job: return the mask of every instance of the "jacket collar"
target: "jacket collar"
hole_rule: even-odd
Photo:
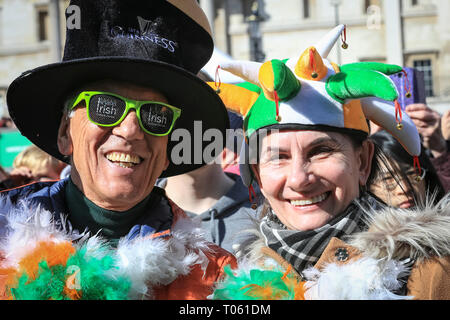
[[[362,255],[376,259],[399,260],[409,259],[417,261],[434,256],[450,256],[450,194],[448,194],[436,205],[432,205],[433,201],[429,200],[424,207],[411,210],[387,207],[380,209],[364,209],[366,222],[368,226],[368,230],[351,235],[345,241],[335,238],[330,241],[316,265],[318,267],[327,262],[340,262],[335,259],[339,247],[345,249],[349,255],[348,260]],[[276,252],[266,247],[264,237],[256,228],[252,233],[258,238],[240,252],[240,256],[245,256],[249,261],[256,262],[261,258],[261,252],[273,258],[278,256],[277,261],[282,261]],[[268,254],[271,250],[274,254]]]

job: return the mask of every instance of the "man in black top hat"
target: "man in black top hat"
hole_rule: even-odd
[[[14,235],[17,218],[9,214],[19,208],[29,210],[28,217],[21,223],[29,223],[40,209],[52,212],[54,226],[63,230],[75,230],[69,235],[74,242],[85,234],[105,237],[113,247],[121,244],[117,240],[135,241],[146,237],[163,238],[169,241],[167,255],[181,259],[183,266],[177,274],[171,266],[160,266],[162,271],[166,267],[173,273],[170,279],[162,272],[150,272],[144,279],[152,279],[153,286],[137,297],[165,299],[203,299],[210,294],[212,284],[222,273],[222,267],[235,261],[231,254],[198,238],[197,229],[186,221],[185,214],[168,199],[163,190],[154,186],[156,179],[185,173],[200,167],[203,163],[172,164],[170,157],[173,144],[170,140],[170,133],[179,128],[194,132],[194,120],[201,121],[203,131],[213,128],[221,131],[224,138],[228,120],[226,109],[215,92],[195,75],[210,58],[213,48],[208,22],[195,0],[163,0],[153,1],[131,0],[72,0],[70,4],[80,7],[81,19],[80,28],[68,29],[63,61],[25,72],[10,85],[7,95],[9,113],[21,133],[43,150],[72,165],[70,178],[51,183],[38,183],[4,193],[1,209],[7,218],[0,222],[0,234]]]

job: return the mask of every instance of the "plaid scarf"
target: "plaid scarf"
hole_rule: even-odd
[[[275,251],[294,267],[299,274],[306,268],[315,264],[319,259],[332,237],[342,238],[353,233],[361,231],[366,228],[362,218],[363,214],[363,210],[360,205],[365,208],[371,207],[376,209],[380,205],[374,198],[367,194],[363,194],[359,199],[352,201],[345,211],[331,220],[325,225],[317,229],[307,231],[289,230],[284,226],[272,211],[261,220],[260,229],[265,238],[266,245]]]

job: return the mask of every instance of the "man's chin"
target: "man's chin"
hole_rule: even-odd
[[[103,208],[107,210],[118,211],[126,211],[134,207],[140,202],[144,199],[137,198],[135,199],[131,199],[128,197],[121,198],[117,197],[108,199],[100,206]]]
[[[135,186],[125,185],[120,186],[122,187],[115,186],[110,188],[103,193],[103,198],[108,205],[108,206],[113,207],[118,207],[122,208],[127,207],[132,208],[144,199],[151,191],[150,189],[148,192],[143,192],[143,188],[138,188],[134,185]]]

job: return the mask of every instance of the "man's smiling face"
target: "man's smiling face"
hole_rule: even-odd
[[[157,137],[146,133],[141,129],[135,111],[131,110],[119,125],[112,127],[101,127],[91,122],[87,116],[85,103],[81,102],[73,111],[72,116],[68,119],[63,118],[58,137],[58,144],[61,154],[72,156],[72,167],[71,176],[74,183],[85,195],[89,199],[99,206],[110,210],[124,211],[133,207],[149,195],[157,179],[169,164],[167,153],[168,136]],[[138,100],[168,102],[166,97],[156,90],[129,84],[104,81],[84,87],[89,90],[111,92],[130,99]]]

